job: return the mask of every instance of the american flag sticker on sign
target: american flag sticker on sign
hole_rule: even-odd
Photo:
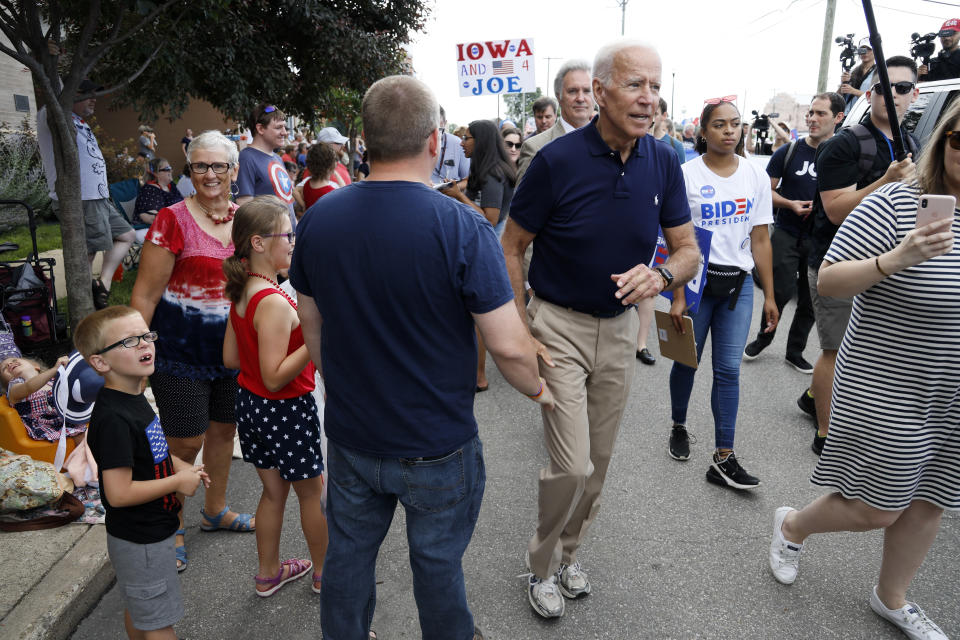
[[[493,71],[493,75],[507,75],[513,73],[513,60],[494,60],[491,64]]]

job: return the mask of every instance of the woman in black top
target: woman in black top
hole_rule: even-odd
[[[183,200],[182,194],[172,185],[172,168],[169,162],[164,158],[157,157],[152,159],[147,163],[146,172],[146,181],[139,194],[135,203],[132,223],[138,227],[149,226],[154,220],[159,210]]]

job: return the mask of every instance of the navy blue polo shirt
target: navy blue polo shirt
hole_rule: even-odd
[[[528,279],[537,296],[555,304],[589,313],[607,313],[624,308],[615,295],[617,288],[610,276],[651,261],[658,236],[658,225],[667,228],[690,222],[691,218],[680,164],[673,147],[659,143],[651,134],[638,138],[635,147],[626,162],[602,140],[596,126],[596,116],[591,123],[544,146],[533,159],[513,199],[510,217],[522,227],[536,236]]]

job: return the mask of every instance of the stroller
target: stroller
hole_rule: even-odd
[[[26,209],[33,250],[25,259],[0,261],[0,304],[3,320],[0,325],[7,324],[20,351],[25,354],[35,354],[46,360],[51,353],[61,350],[60,343],[66,339],[66,318],[58,313],[54,280],[55,258],[40,258],[37,244],[36,229],[37,225],[33,210],[25,202],[14,200],[0,200],[0,205],[21,206]],[[18,249],[13,243],[0,244],[0,260],[3,252]]]

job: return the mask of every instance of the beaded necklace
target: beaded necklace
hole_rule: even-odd
[[[278,283],[272,279],[259,273],[247,271],[248,276],[260,278],[270,283],[276,290],[279,293],[296,309],[298,304],[284,291],[280,287]]]
[[[228,213],[224,216],[219,216],[208,210],[200,201],[195,194],[191,196],[191,198],[204,214],[217,225],[229,222],[235,217],[235,210],[228,210]]]

